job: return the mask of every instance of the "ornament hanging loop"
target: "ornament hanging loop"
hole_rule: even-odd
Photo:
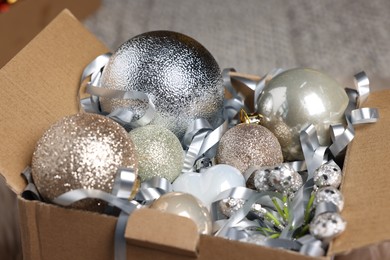
[[[240,112],[240,119],[241,123],[250,124],[255,124],[260,125],[263,119],[263,117],[261,114],[253,113],[249,113],[249,114],[243,109],[241,109]]]

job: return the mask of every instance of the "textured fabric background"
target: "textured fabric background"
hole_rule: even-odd
[[[262,75],[276,67],[289,68],[303,66],[319,69],[334,77],[348,87],[352,84],[352,76],[362,70],[366,71],[374,89],[383,88],[390,84],[390,1],[384,0],[365,1],[361,0],[350,1],[330,0],[292,0],[201,0],[103,0],[102,6],[98,12],[85,21],[85,25],[108,46],[113,50],[126,40],[138,34],[153,30],[173,30],[189,35],[204,45],[214,56],[222,68],[233,67],[240,72]]]

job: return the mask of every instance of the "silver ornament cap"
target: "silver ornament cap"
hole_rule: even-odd
[[[170,31],[152,31],[134,37],[123,43],[111,57],[102,74],[99,85],[104,88],[128,91],[133,90],[145,93],[156,107],[156,115],[151,123],[168,128],[181,139],[190,123],[197,118],[205,118],[210,122],[214,122],[223,105],[224,93],[221,71],[215,59],[205,47],[195,40],[183,34]],[[101,98],[101,107],[104,112],[111,112],[117,108],[125,108],[134,112],[136,118],[142,116],[147,106],[146,102],[126,100]]]
[[[260,97],[257,101],[258,112],[264,117],[262,124],[272,131],[278,139],[282,147],[284,159],[290,161],[304,159],[301,147],[299,136],[301,131],[310,124],[314,125],[316,129],[320,145],[325,146],[330,145],[330,136],[329,129],[330,125],[335,124],[345,123],[344,112],[347,107],[349,101],[345,91],[336,81],[327,75],[316,70],[305,68],[296,68],[281,73],[274,77],[266,84]]]

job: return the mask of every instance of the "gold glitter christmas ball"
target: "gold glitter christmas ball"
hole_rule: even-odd
[[[129,132],[129,134],[135,146],[135,150],[137,155],[139,166],[139,176],[142,181],[149,179],[156,176],[168,179],[171,183],[182,171],[184,157],[182,147],[177,137],[169,130],[160,126],[154,125],[148,125],[146,126],[137,128]]]
[[[110,193],[112,192],[115,176],[119,167],[133,168],[137,172],[137,162],[133,144],[127,132],[118,124],[110,119],[99,115],[86,113],[81,113],[65,117],[50,127],[43,135],[37,143],[32,159],[32,177],[39,192],[45,201],[51,201],[58,196],[71,190],[78,189],[98,189]],[[92,199],[87,199],[72,204],[73,209],[74,208],[103,212],[106,204],[100,201]]]
[[[177,192],[171,192],[163,195],[156,200],[150,207],[151,208],[159,210],[165,212],[188,218],[192,220],[196,223],[199,233],[202,234],[210,235],[212,231],[212,223],[211,216],[207,208],[203,205],[201,201],[192,195],[187,193]]]
[[[223,164],[227,164],[237,168],[243,173],[251,166],[272,166],[283,162],[281,147],[276,137],[266,128],[262,126],[254,124],[239,124],[228,130],[222,137],[219,143],[216,158],[217,162]]]
[[[224,90],[220,68],[216,61],[209,51],[197,41],[188,36],[173,31],[151,31],[136,36],[123,43],[113,54],[103,72],[99,84],[104,88],[128,91],[133,90],[146,93],[155,106],[156,116],[151,123],[162,126],[170,130],[180,138],[183,136],[189,124],[196,118],[204,118],[211,122],[215,122],[223,106]],[[144,114],[146,106],[146,102],[127,100],[101,98],[101,109],[106,112],[111,112],[117,108],[125,108],[134,112],[136,119]]]

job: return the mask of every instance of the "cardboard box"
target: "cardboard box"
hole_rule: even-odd
[[[9,11],[0,14],[0,33],[1,37],[0,46],[0,68],[4,65],[32,39],[36,35],[54,18],[65,8],[67,8],[79,19],[83,19],[95,11],[100,5],[100,0],[81,1],[73,0],[20,0],[10,7]]]
[[[83,68],[96,56],[107,51],[107,48],[85,29],[68,11],[64,11],[0,71],[0,172],[6,179],[8,185],[16,194],[20,194],[26,184],[19,174],[30,162],[35,143],[49,126],[60,118],[78,111],[77,96],[79,81]],[[327,257],[320,258],[327,259],[340,254],[363,256],[367,254],[371,256],[374,248],[382,259],[390,256],[390,252],[383,249],[390,238],[390,223],[388,219],[390,211],[390,195],[388,171],[390,164],[388,149],[390,142],[388,134],[390,130],[390,90],[372,93],[366,105],[379,108],[380,120],[376,123],[357,127],[355,139],[348,149],[344,167],[344,178],[342,189],[345,199],[345,208],[342,214],[348,223],[346,231],[331,244]],[[62,208],[57,206],[24,199],[17,195],[24,259],[114,259],[114,231],[117,219],[115,217],[83,211]],[[125,236],[127,241],[127,259],[264,259],[313,259],[291,251],[270,248],[237,242],[210,236],[198,235],[193,222],[188,219],[155,211],[150,209],[142,209],[133,213],[128,220]]]

